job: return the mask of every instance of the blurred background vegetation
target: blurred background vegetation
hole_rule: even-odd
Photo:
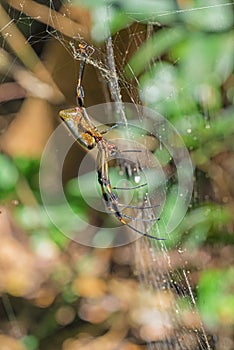
[[[234,320],[233,212],[234,208],[234,152],[233,148],[234,124],[233,119],[234,83],[233,66],[234,60],[233,3],[223,0],[178,0],[156,1],[144,0],[114,1],[92,0],[56,1],[8,0],[0,3],[0,26],[1,30],[0,69],[1,82],[0,89],[0,199],[1,203],[0,226],[1,241],[0,248],[0,342],[4,349],[125,349],[146,349],[149,341],[155,349],[180,349],[173,341],[178,331],[168,331],[159,325],[152,331],[144,329],[145,310],[150,310],[160,299],[166,312],[172,303],[171,296],[167,298],[154,288],[147,292],[142,290],[136,276],[141,276],[132,245],[111,249],[96,249],[83,246],[69,240],[51,222],[43,209],[38,181],[40,157],[48,138],[58,124],[58,110],[75,104],[75,90],[79,61],[75,60],[68,41],[75,36],[94,47],[94,65],[87,66],[84,83],[87,106],[110,101],[107,83],[100,73],[106,62],[105,40],[112,34],[115,59],[123,100],[143,104],[161,113],[174,125],[182,137],[190,153],[194,168],[194,192],[188,213],[167,244],[167,256],[171,263],[171,273],[187,270],[199,313],[195,313],[186,305],[186,298],[180,299],[182,323],[190,330],[201,328],[201,318],[211,349],[230,350],[234,348],[233,330]],[[72,192],[72,179],[76,174],[83,151],[74,147],[65,164],[64,180],[68,200],[77,212],[98,224],[100,219],[84,205],[79,193]],[[208,349],[208,345],[201,341],[200,345],[190,343],[187,349]],[[164,253],[158,250],[157,257],[161,274],[168,269],[159,262]],[[146,261],[149,253],[144,245],[140,254]],[[178,279],[177,293],[173,297],[179,299],[182,279]],[[138,307],[143,302],[144,312]],[[107,31],[106,18],[110,26]]]

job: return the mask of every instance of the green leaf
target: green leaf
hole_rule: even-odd
[[[225,80],[232,71],[234,62],[233,61],[234,48],[232,44],[234,36],[229,33],[221,34],[214,34],[209,36],[209,40],[207,40],[207,35],[203,33],[195,33],[190,35],[188,40],[182,44],[177,46],[173,52],[175,60],[180,59],[180,69],[184,79],[186,79],[190,84],[206,83],[204,82],[219,84]]]
[[[150,21],[154,22],[157,21],[161,23],[169,23],[177,17],[175,1],[171,0],[162,1],[148,0],[143,0],[139,1],[133,0],[118,0],[114,2],[115,7],[129,15],[132,19],[137,20],[148,23]]]
[[[34,174],[38,173],[40,163],[38,159],[33,159],[25,157],[18,157],[14,159],[14,161],[15,163],[20,172],[27,177],[31,177]]]
[[[194,26],[201,30],[214,31],[223,31],[228,29],[232,27],[234,18],[232,8],[233,4],[229,1],[225,0],[194,0],[191,7],[185,3],[184,7],[184,11],[182,11],[181,16],[184,20],[186,22],[190,25]]]
[[[171,64],[163,62],[156,63],[150,72],[144,74],[140,80],[140,88],[141,86],[140,94],[144,103],[160,113],[166,116],[170,119],[176,117],[176,124],[181,118],[183,126],[184,124],[185,114],[195,112],[197,108],[190,90],[180,76],[177,68]]]
[[[133,77],[133,75],[139,75],[143,71],[147,64],[149,64],[152,60],[166,52],[172,47],[176,44],[184,39],[187,35],[183,27],[179,26],[175,27],[161,30],[155,34],[152,38],[145,42],[138,50],[130,60],[125,68],[127,77]]]
[[[120,30],[126,27],[133,22],[132,21],[132,20],[125,12],[117,10],[114,8],[108,8],[105,6],[101,6],[103,7],[98,7],[94,9],[92,14],[93,20],[93,25],[91,33],[92,35],[93,40],[98,41],[96,42],[101,42],[107,39],[110,35],[115,33]]]
[[[6,192],[12,190],[16,185],[19,178],[19,173],[17,169],[12,160],[3,154],[0,154],[0,190],[1,190]]]
[[[26,335],[28,336],[24,336],[21,340],[21,342],[25,345],[28,350],[34,350],[38,349],[39,343],[38,339],[35,336],[31,335]]]
[[[198,287],[198,306],[200,310],[201,314],[207,325],[212,326],[218,326],[218,324],[222,324],[224,319],[226,324],[234,324],[234,296],[233,292],[234,286],[234,268],[230,268],[225,270],[208,270],[204,272],[201,276]]]

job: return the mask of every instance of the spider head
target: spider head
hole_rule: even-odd
[[[65,122],[68,122],[70,120],[77,121],[78,123],[82,116],[81,111],[78,107],[76,108],[72,108],[60,111],[59,114],[60,118]]]
[[[77,141],[79,142],[79,141],[81,137],[81,131],[79,126],[82,118],[82,115],[79,109],[80,108],[70,108],[72,109],[63,110],[59,112],[60,117],[63,121],[66,126],[72,134]]]

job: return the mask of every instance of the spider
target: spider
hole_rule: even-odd
[[[152,239],[161,240],[161,239],[139,230],[131,225],[125,220],[128,219],[135,221],[148,222],[159,220],[155,218],[151,219],[137,219],[123,213],[120,209],[121,205],[118,201],[118,196],[112,191],[118,189],[122,190],[125,189],[136,189],[145,186],[146,184],[137,185],[133,187],[128,188],[112,187],[109,176],[109,165],[108,163],[111,158],[124,152],[138,152],[138,150],[126,150],[122,151],[113,143],[102,136],[110,130],[114,128],[118,125],[115,125],[103,131],[99,131],[90,118],[86,110],[84,102],[84,91],[82,85],[82,81],[86,60],[86,54],[87,45],[80,44],[79,49],[83,55],[83,59],[80,64],[78,80],[76,91],[77,107],[72,108],[60,111],[59,115],[78,143],[86,149],[91,150],[96,147],[98,151],[97,172],[98,178],[98,182],[101,188],[102,196],[109,212],[113,213],[120,222],[141,235]],[[142,209],[147,209],[155,207],[153,206],[144,206],[140,207],[128,205],[124,205],[125,208]]]

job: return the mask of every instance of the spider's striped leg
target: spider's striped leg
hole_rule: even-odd
[[[113,193],[109,178],[108,170],[108,152],[106,143],[102,141],[98,144],[99,152],[99,156],[98,177],[98,181],[101,187],[103,197],[108,208],[116,217],[120,222],[139,234],[146,237],[158,240],[162,239],[149,234],[149,233],[139,230],[131,225],[125,221],[124,217],[134,220],[135,219],[122,213],[118,205],[118,200],[117,196]],[[139,221],[143,222],[148,221],[146,222],[156,221],[152,219],[139,219]]]
[[[112,187],[112,189],[123,190],[131,190],[136,189],[147,186],[147,183],[143,183],[145,184],[135,185],[137,186],[125,187],[114,187],[116,186]]]
[[[98,146],[99,152],[99,160],[98,177],[98,181],[101,187],[103,197],[108,209],[116,216],[121,223],[126,224],[126,223],[118,207],[118,200],[117,196],[113,192],[109,178],[108,155],[108,145],[107,141],[103,139],[103,140],[99,142]]]
[[[134,231],[143,236],[154,239],[155,240],[166,240],[165,238],[161,238],[151,235],[148,233],[142,232],[144,231],[139,230],[132,226],[127,223],[125,225],[130,228]]]
[[[102,190],[103,197],[107,205],[108,209],[114,213],[122,223],[124,218],[136,221],[141,221],[150,222],[158,220],[158,218],[148,219],[137,219],[131,216],[124,214],[119,207],[121,204],[119,206],[118,197],[113,193],[113,189],[118,190],[134,190],[143,187],[147,186],[147,183],[129,187],[112,187],[110,181],[109,176],[108,157],[109,153],[106,151],[106,147],[111,145],[104,139],[100,148],[101,152],[99,153],[100,157],[99,163],[101,164],[98,173],[98,181],[101,186]],[[141,209],[142,207],[123,205],[126,208]],[[124,222],[125,225],[125,219]],[[111,206],[110,204],[111,201]]]

